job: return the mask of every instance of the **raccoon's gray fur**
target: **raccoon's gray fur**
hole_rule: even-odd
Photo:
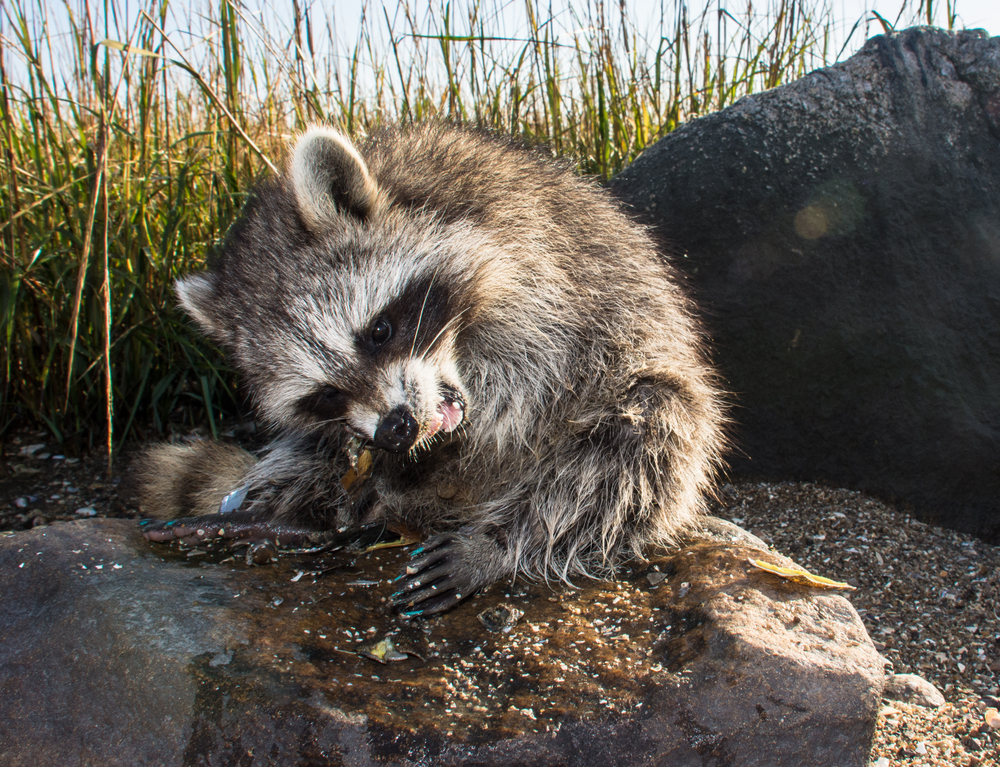
[[[382,130],[359,148],[330,128],[312,128],[297,140],[285,174],[260,186],[233,227],[211,272],[179,280],[176,290],[185,309],[233,358],[263,419],[280,435],[256,463],[212,444],[155,451],[145,463],[147,514],[177,516],[176,495],[192,505],[182,513],[204,516],[192,523],[157,523],[145,529],[154,540],[297,527],[320,530],[386,517],[435,534],[418,552],[396,598],[414,615],[442,611],[486,584],[519,573],[546,579],[606,575],[625,557],[640,556],[648,545],[669,544],[695,520],[720,459],[723,415],[715,380],[702,352],[700,334],[673,271],[641,229],[631,223],[601,189],[536,151],[476,132],[440,127]],[[349,494],[340,482],[348,467],[344,448],[352,437],[374,447],[372,476]],[[239,486],[249,489],[242,511],[213,516],[223,495]]]

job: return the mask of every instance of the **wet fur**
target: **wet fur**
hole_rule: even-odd
[[[440,536],[428,542],[401,590],[403,602],[429,612],[444,609],[486,584],[519,572],[544,579],[607,575],[624,557],[641,556],[650,545],[669,545],[695,521],[721,458],[723,414],[714,374],[703,356],[701,335],[671,267],[603,191],[540,152],[476,132],[433,127],[379,132],[358,149],[327,129],[314,130],[296,144],[286,173],[259,186],[209,273],[180,280],[177,291],[186,310],[228,351],[277,438],[254,465],[218,447],[160,448],[144,462],[145,511],[152,516],[211,515],[226,492],[243,483],[251,487],[245,515],[269,523],[323,529],[388,516]],[[338,481],[346,470],[344,423],[368,437],[399,397],[409,398],[423,430],[432,386],[456,388],[464,403],[465,422],[452,434],[437,433],[403,456],[375,450],[373,476],[349,497]],[[374,316],[392,316],[398,343],[388,350],[365,347]],[[198,491],[171,496],[185,476]]]

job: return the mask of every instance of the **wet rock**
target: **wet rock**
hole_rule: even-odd
[[[943,695],[933,684],[916,674],[895,674],[885,681],[884,697],[888,699],[933,708],[938,708],[944,705],[946,701]]]
[[[0,749],[6,765],[231,763],[235,764],[558,765],[618,764],[735,765],[864,764],[873,738],[884,668],[852,606],[843,597],[782,580],[747,564],[749,556],[788,565],[777,555],[726,543],[701,543],[626,571],[618,582],[588,582],[578,591],[554,591],[543,585],[497,585],[441,617],[418,623],[403,620],[386,608],[394,577],[408,553],[403,549],[279,556],[273,565],[247,568],[244,557],[199,556],[143,542],[132,522],[102,519],[65,523],[0,539],[0,722]],[[503,602],[525,613],[509,633],[487,631],[476,615]],[[654,586],[646,575],[665,574]]]
[[[740,448],[728,457],[734,471],[776,479],[821,479],[911,503],[922,520],[1000,540],[1000,397],[1000,153],[1000,38],[988,38],[982,30],[955,32],[921,28],[873,38],[851,59],[682,126],[646,151],[610,183],[612,190],[661,235],[690,279],[713,339],[713,351],[737,400],[735,439]]]

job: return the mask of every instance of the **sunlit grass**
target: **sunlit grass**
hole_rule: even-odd
[[[357,136],[383,121],[459,120],[515,134],[575,159],[582,171],[607,178],[632,160],[642,149],[686,120],[724,107],[745,95],[785,83],[844,54],[833,48],[833,19],[822,0],[739,0],[691,17],[680,0],[667,0],[658,25],[648,29],[629,15],[628,5],[595,0],[584,13],[554,12],[531,0],[524,7],[524,28],[506,31],[502,6],[446,3],[423,15],[405,4],[390,12],[371,4],[352,44],[335,43],[332,21],[293,1],[294,24],[282,33],[235,2],[207,3],[179,20],[163,0],[153,0],[131,18],[121,0],[53,8],[44,0],[16,0],[1,5],[0,104],[3,182],[0,186],[0,353],[5,376],[0,398],[0,435],[17,423],[44,423],[56,437],[85,447],[120,440],[163,432],[173,425],[216,424],[244,406],[224,358],[177,312],[170,288],[174,278],[202,264],[237,213],[256,174],[279,163],[288,137],[309,122],[327,121]],[[953,24],[954,6],[926,1],[904,7],[896,20]]]

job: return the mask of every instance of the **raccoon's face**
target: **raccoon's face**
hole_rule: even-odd
[[[354,296],[355,301],[326,303],[314,295],[290,302],[291,327],[274,329],[281,348],[273,353],[282,365],[267,368],[268,383],[257,397],[272,419],[287,425],[291,420],[301,427],[325,429],[332,423],[388,452],[405,452],[425,446],[437,435],[453,432],[464,423],[468,400],[457,363],[456,340],[458,327],[447,287],[434,285],[430,278],[399,273],[397,281],[390,275],[374,273],[380,281],[379,291],[368,285],[372,272],[346,272],[339,275],[340,295]]]
[[[176,287],[183,307],[234,356],[265,419],[278,426],[314,430],[343,429],[381,449],[399,454],[424,447],[438,436],[456,431],[466,422],[469,399],[459,367],[459,338],[470,307],[462,256],[470,238],[401,216],[382,215],[387,203],[360,156],[346,138],[328,129],[311,129],[296,145],[285,182],[263,192],[228,239],[217,270],[179,280]]]

